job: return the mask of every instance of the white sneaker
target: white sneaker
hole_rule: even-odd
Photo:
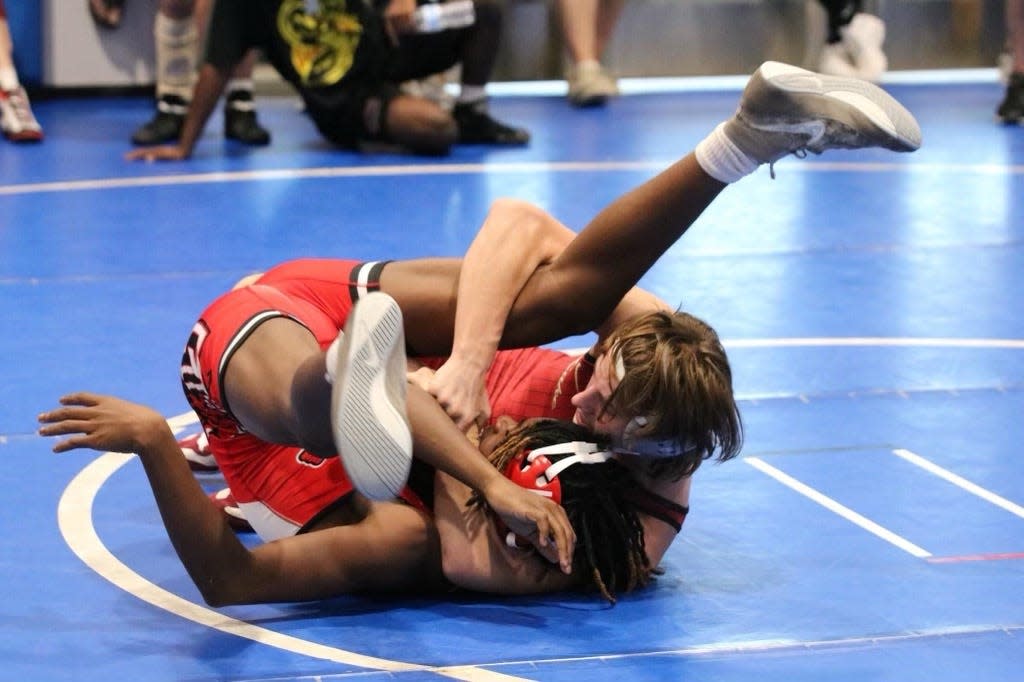
[[[373,292],[360,299],[351,312],[345,327],[341,343],[332,346],[336,371],[332,392],[331,418],[334,442],[350,480],[359,492],[372,500],[390,500],[398,496],[408,477],[412,460],[412,436],[406,412],[406,359],[402,314],[395,300],[383,292]]]
[[[44,136],[40,125],[33,114],[28,97],[23,87],[19,86],[12,90],[0,90],[0,129],[9,140],[16,142],[40,142]]]
[[[567,79],[568,83],[568,100],[573,106],[582,107],[600,106],[610,98],[616,97],[619,93],[617,81],[604,67],[599,64],[589,63],[570,67]]]
[[[857,12],[847,26],[840,29],[843,44],[861,78],[875,82],[881,79],[888,67],[888,60],[882,48],[885,37],[885,24],[878,16]]]
[[[911,152],[921,147],[921,130],[913,115],[890,95],[877,86],[860,79],[824,75],[778,62],[765,62],[753,75],[744,90],[737,113],[722,125],[726,136],[750,158],[760,163],[771,163],[789,154],[801,156],[808,152],[819,154],[828,149],[851,149],[879,147],[901,152]]]

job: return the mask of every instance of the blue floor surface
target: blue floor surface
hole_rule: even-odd
[[[271,147],[252,150],[221,140],[219,112],[188,162],[164,165],[125,162],[129,134],[151,113],[149,100],[42,100],[35,107],[48,139],[36,147],[0,146],[0,347],[7,360],[0,392],[1,505],[0,680],[299,680],[363,679],[580,680],[1014,680],[1024,668],[1024,474],[1020,454],[1024,427],[1024,130],[992,122],[1001,91],[995,82],[888,86],[921,120],[925,146],[911,156],[871,150],[781,161],[730,188],[644,278],[641,285],[715,324],[730,351],[747,437],[743,458],[697,472],[690,515],[655,585],[610,606],[593,597],[406,599],[342,598],[318,604],[207,609],[173,554],[137,459],[79,451],[57,456],[36,432],[35,416],[69,390],[95,390],[150,404],[186,430],[189,417],[177,377],[183,341],[202,307],[239,277],[287,258],[310,255],[372,259],[463,254],[492,200],[511,195],[536,202],[577,230],[610,201],[686,153],[736,106],[736,90],[629,95],[603,109],[573,110],[557,97],[498,97],[491,104],[497,116],[532,129],[534,141],[524,149],[459,148],[442,159],[356,154],[329,149],[291,99],[260,99],[260,117],[275,135]]]

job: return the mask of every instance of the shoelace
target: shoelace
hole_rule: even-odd
[[[805,159],[808,153],[807,150],[803,148],[799,148],[791,152],[791,154],[799,159]],[[774,169],[774,165],[777,161],[770,161],[769,166],[770,177],[773,181],[776,177]]]

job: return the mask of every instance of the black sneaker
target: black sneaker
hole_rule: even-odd
[[[1010,75],[1004,99],[997,109],[997,116],[1004,124],[1018,124],[1024,121],[1024,73],[1016,72]]]
[[[489,144],[515,146],[527,145],[530,139],[530,133],[524,129],[507,126],[492,118],[487,111],[486,100],[474,103],[457,104],[453,110],[453,116],[458,126],[459,132],[458,142],[465,144]]]
[[[226,98],[224,117],[224,133],[226,138],[236,140],[247,145],[258,146],[264,146],[269,144],[271,140],[271,134],[258,123],[252,92],[244,89],[230,91]]]
[[[132,136],[131,140],[133,144],[141,146],[149,146],[176,142],[180,137],[189,103],[182,97],[175,95],[164,95],[158,99],[156,114],[151,120],[136,130]]]

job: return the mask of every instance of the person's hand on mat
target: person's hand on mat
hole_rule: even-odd
[[[131,161],[141,160],[150,162],[157,161],[179,161],[189,158],[189,154],[181,147],[177,145],[167,145],[163,146],[149,147],[135,149],[125,154],[125,159]]]

